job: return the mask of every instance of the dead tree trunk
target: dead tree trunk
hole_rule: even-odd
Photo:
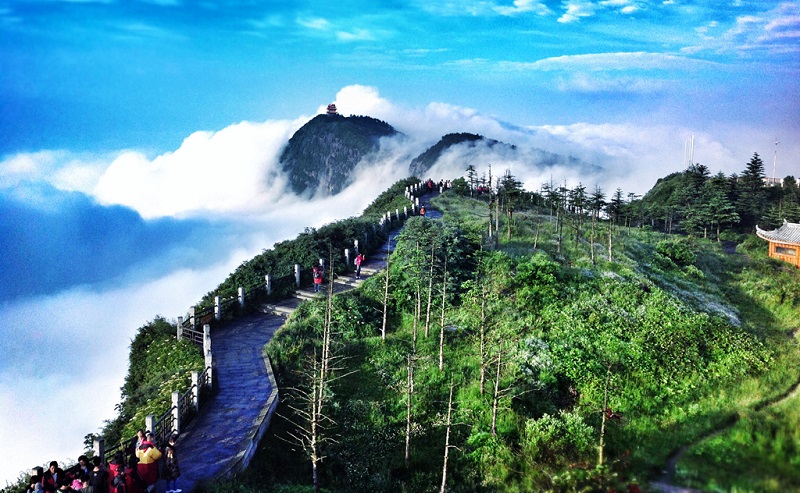
[[[445,493],[446,489],[447,472],[448,458],[449,460],[450,440],[452,411],[453,391],[453,383],[451,379],[446,424],[446,437],[443,462],[443,468],[442,481],[440,491],[440,493]]]
[[[486,378],[486,303],[486,294],[484,290],[481,300],[481,311],[480,334],[480,395],[484,395],[485,382]]]
[[[499,388],[500,380],[502,351],[498,351],[494,390],[492,404],[491,431],[491,436],[496,436],[496,426],[500,395],[500,386]]]
[[[381,339],[385,342],[386,336],[388,309],[389,290],[390,278],[390,249],[387,245],[387,262],[385,271],[386,273],[385,280],[385,284],[383,304],[383,314],[381,330]]]
[[[432,246],[431,254],[430,267],[429,278],[428,295],[426,316],[425,331],[425,337],[427,338],[429,334],[430,323],[431,315],[433,288],[434,257],[435,246]]]
[[[411,427],[412,423],[411,419],[412,415],[412,399],[414,392],[414,368],[412,355],[409,353],[407,360],[407,377],[406,396],[407,400],[406,411],[405,452],[405,465],[408,469],[410,465],[410,447]]]
[[[443,371],[443,352],[444,342],[445,320],[446,298],[447,276],[447,259],[445,256],[444,269],[442,288],[442,304],[440,324],[439,358],[439,369]]]
[[[606,380],[605,384],[601,426],[598,450],[598,466],[602,466],[604,463],[604,441],[606,422],[607,416],[606,409],[608,409],[608,392],[611,375],[611,366],[607,370]]]
[[[592,215],[591,229],[590,242],[590,256],[592,265],[595,265],[595,255],[594,248],[595,232],[596,214],[593,210]]]

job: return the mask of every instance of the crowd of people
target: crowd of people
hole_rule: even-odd
[[[178,483],[180,471],[175,443],[177,437],[172,435],[162,449],[156,447],[153,434],[149,431],[139,430],[126,453],[120,451],[105,465],[99,456],[90,459],[84,455],[80,456],[76,465],[65,470],[59,467],[58,462],[52,461],[47,470],[40,469],[30,478],[30,491],[34,493],[181,493]]]

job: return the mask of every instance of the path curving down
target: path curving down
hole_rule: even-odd
[[[263,305],[261,313],[254,313],[212,329],[212,344],[215,391],[186,429],[181,434],[176,444],[181,472],[179,486],[184,493],[190,492],[199,484],[240,472],[246,468],[267,428],[278,401],[278,391],[269,360],[263,348],[300,303],[315,296],[323,296],[327,289],[316,295],[311,287],[297,291],[292,297],[271,305]],[[394,250],[399,229],[390,232],[389,239],[378,251],[367,257],[362,267],[362,279],[356,280],[353,274],[333,279],[335,294],[353,289],[366,279],[385,269],[388,254]]]
[[[258,314],[252,314],[225,325],[212,329],[214,364],[215,391],[192,422],[180,436],[176,444],[181,469],[180,488],[185,492],[191,491],[198,482],[207,481],[239,471],[248,463],[269,423],[269,419],[278,401],[278,390],[271,372],[271,367],[263,352],[264,347],[284,321],[281,317]]]
[[[673,451],[669,456],[660,479],[650,484],[653,489],[662,493],[700,493],[703,491],[681,486],[675,484],[675,477],[678,462],[682,459],[683,455],[693,446],[727,431],[731,428],[739,421],[740,417],[737,415],[726,421],[716,428],[711,430],[693,442],[682,446]],[[772,398],[768,399],[753,406],[752,410],[757,412],[772,406],[777,405],[800,394],[800,377],[791,387],[782,393]],[[790,332],[790,336],[797,337],[796,334],[800,334],[800,327]]]

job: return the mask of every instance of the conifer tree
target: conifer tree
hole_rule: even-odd
[[[757,152],[753,156],[747,164],[745,169],[738,178],[738,185],[739,199],[737,205],[737,211],[741,219],[741,226],[747,230],[752,230],[761,218],[766,213],[767,203],[767,196],[764,181],[764,164]]]

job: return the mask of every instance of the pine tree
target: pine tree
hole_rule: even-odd
[[[737,205],[737,211],[741,219],[741,226],[747,230],[752,230],[761,219],[767,210],[767,195],[764,180],[765,175],[763,162],[757,152],[755,153],[738,179],[738,185],[739,199]]]

